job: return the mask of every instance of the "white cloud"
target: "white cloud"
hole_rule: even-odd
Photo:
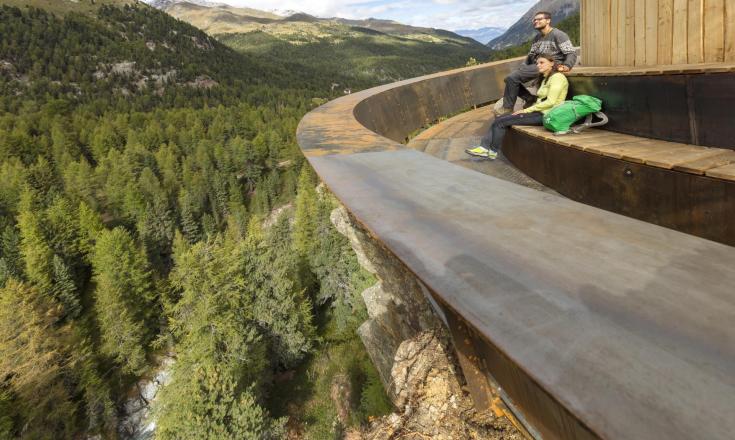
[[[337,17],[359,19],[374,17],[372,18],[392,19],[408,25],[441,28],[450,30],[478,28],[491,26],[508,27],[535,3],[535,0],[370,0],[244,0],[218,0],[230,4],[264,10],[294,10],[321,17]]]

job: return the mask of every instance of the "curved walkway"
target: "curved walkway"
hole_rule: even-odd
[[[398,142],[427,122],[499,98],[503,78],[513,63],[495,63],[387,85],[333,101],[306,116],[298,128],[298,141],[315,170],[353,216],[423,281],[443,307],[469,324],[479,337],[471,342],[480,358],[477,363],[497,380],[539,432],[547,438],[622,438],[629,439],[730,438],[735,430],[735,267],[735,248],[612,213],[486,175],[408,148]]]

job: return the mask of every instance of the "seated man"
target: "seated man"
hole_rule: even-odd
[[[520,67],[504,79],[506,83],[502,110],[496,112],[497,116],[511,113],[519,96],[528,101],[532,96],[522,84],[538,77],[539,71],[536,65],[537,58],[542,54],[551,54],[559,65],[559,72],[569,72],[575,64],[577,59],[576,51],[567,34],[560,30],[551,27],[551,15],[547,12],[538,12],[533,19],[533,26],[539,32],[533,42],[527,58]]]

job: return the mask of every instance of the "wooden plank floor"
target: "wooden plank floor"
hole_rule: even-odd
[[[478,145],[483,135],[488,131],[493,119],[491,105],[466,112],[436,124],[419,134],[408,143],[409,147],[472,170],[544,192],[554,193],[556,192],[529,177],[513,166],[502,156],[495,160],[489,160],[470,156],[463,151],[467,148],[474,145]]]

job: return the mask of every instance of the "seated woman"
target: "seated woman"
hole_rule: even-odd
[[[537,65],[540,72],[539,81],[540,85],[537,94],[538,99],[535,104],[525,109],[517,111],[511,114],[497,117],[494,121],[488,133],[481,141],[481,145],[464,150],[470,155],[492,159],[496,158],[501,148],[504,135],[508,127],[514,125],[543,125],[543,116],[554,107],[565,102],[568,90],[568,81],[565,75],[558,71],[559,64],[555,62],[553,56],[548,54],[541,54],[537,60]]]

